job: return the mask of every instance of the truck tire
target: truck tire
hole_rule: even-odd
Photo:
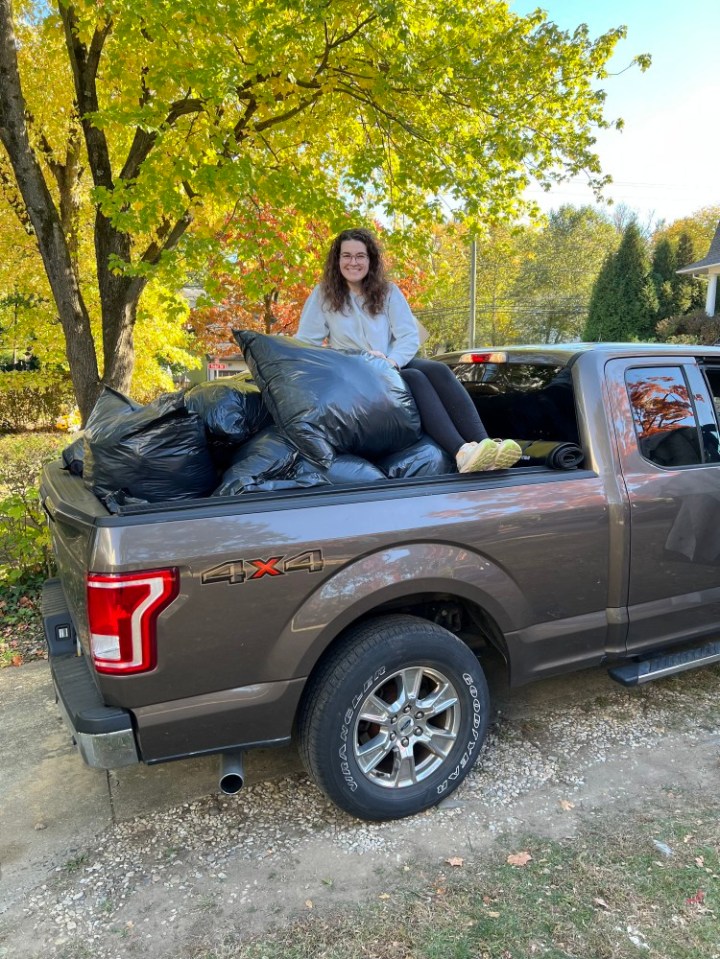
[[[489,712],[488,688],[480,663],[463,642],[439,625],[408,615],[390,615],[366,621],[350,629],[338,646],[332,650],[308,684],[297,720],[301,757],[311,777],[333,802],[357,818],[376,821],[403,818],[431,807],[449,795],[467,775],[478,756],[486,734]]]

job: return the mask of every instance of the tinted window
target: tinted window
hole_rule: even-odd
[[[547,385],[559,374],[563,367],[557,366],[542,366],[534,364],[482,363],[459,364],[452,367],[455,374],[462,383],[486,386],[487,393],[540,390]]]
[[[626,384],[631,405],[636,433],[640,450],[644,457],[660,466],[671,467],[694,465],[702,463],[698,425],[689,388],[680,367],[646,368],[629,370],[626,375]]]

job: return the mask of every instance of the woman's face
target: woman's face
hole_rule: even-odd
[[[362,241],[354,240],[342,240],[339,257],[340,271],[352,291],[357,292],[361,290],[363,280],[369,272],[369,258],[366,246]]]

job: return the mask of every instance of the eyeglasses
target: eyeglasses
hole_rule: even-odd
[[[343,263],[348,263],[353,262],[362,263],[366,262],[369,258],[366,253],[351,254],[345,253],[340,254],[340,261]]]

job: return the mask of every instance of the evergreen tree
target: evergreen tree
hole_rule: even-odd
[[[678,277],[676,273],[677,265],[677,257],[674,249],[669,239],[665,238],[659,241],[655,247],[652,260],[651,275],[658,303],[656,319],[664,319],[676,313],[676,290]]]
[[[607,312],[606,307],[612,297],[615,284],[615,266],[616,254],[609,253],[603,263],[593,286],[590,299],[586,324],[583,337],[587,341],[594,342],[615,338],[609,334],[609,327],[606,322]]]
[[[685,314],[704,307],[705,301],[705,291],[702,281],[690,275],[676,275],[674,280],[675,284],[675,295],[676,313]],[[696,261],[696,257],[692,238],[687,231],[683,231],[678,238],[676,257],[676,269],[683,268]]]
[[[607,258],[599,274],[592,293],[584,337],[588,340],[618,341],[643,340],[652,337],[654,332],[654,319],[657,308],[657,299],[649,271],[649,265],[644,241],[637,223],[631,221],[624,229],[621,243],[616,253]]]

